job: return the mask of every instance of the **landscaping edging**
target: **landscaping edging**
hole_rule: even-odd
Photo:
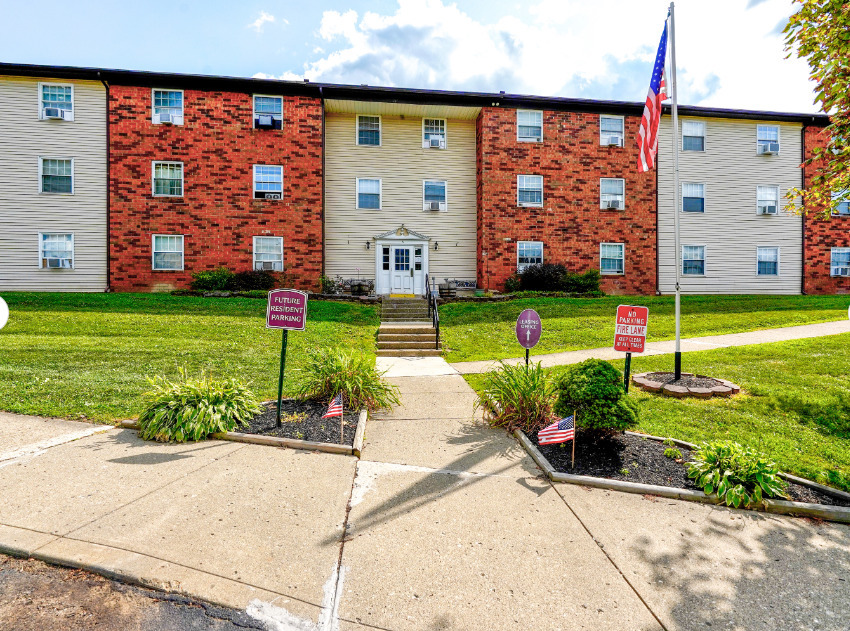
[[[689,397],[707,399],[714,396],[729,397],[740,393],[741,387],[727,380],[690,373],[681,373],[682,377],[693,377],[712,380],[719,383],[715,386],[710,388],[672,385],[671,383],[663,383],[645,378],[650,372],[632,375],[632,383],[648,392],[658,393],[675,398],[684,398]]]
[[[216,433],[209,436],[214,439],[252,444],[316,451],[360,457],[365,434],[365,427],[368,416],[368,410],[360,410],[353,445],[351,446],[341,444],[316,442],[289,438],[237,432]],[[118,426],[127,429],[138,430],[139,425],[137,420],[120,421]]]
[[[707,495],[701,491],[645,484],[580,475],[567,474],[556,471],[548,461],[525,434],[522,430],[515,430],[514,434],[521,445],[543,471],[549,479],[553,481],[637,494],[645,494],[687,501],[725,505],[716,495]],[[771,513],[814,518],[841,523],[850,523],[850,508],[789,501],[767,499],[767,505],[748,510]],[[829,495],[850,500],[850,494],[786,474],[780,475],[799,484],[814,488]],[[628,433],[654,440],[663,441],[663,438],[632,432]],[[694,449],[695,445],[674,439],[674,443]]]

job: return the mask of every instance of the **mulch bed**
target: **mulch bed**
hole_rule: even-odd
[[[655,372],[644,375],[645,379],[659,383],[680,386],[699,388],[711,388],[715,386],[722,385],[720,381],[709,377],[689,375],[682,375],[678,381],[674,379],[674,373],[666,372]]]
[[[359,411],[344,410],[344,439],[340,441],[340,417],[322,419],[328,408],[328,401],[301,401],[290,399],[284,399],[281,406],[282,427],[276,428],[277,401],[264,404],[265,411],[251,419],[248,427],[238,425],[234,431],[242,433],[281,437],[314,442],[341,444],[352,446],[359,417]]]
[[[661,486],[700,490],[687,475],[687,470],[683,463],[692,459],[690,450],[683,447],[674,447],[681,451],[683,458],[682,464],[663,455],[668,447],[657,441],[624,434],[597,436],[579,432],[577,436],[575,468],[571,468],[571,443],[538,446],[536,432],[529,435],[529,439],[556,470],[562,473],[582,475]],[[846,502],[800,485],[788,482],[788,493],[792,501],[839,506],[850,506],[850,502]]]

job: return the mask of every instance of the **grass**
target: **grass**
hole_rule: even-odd
[[[543,332],[540,342],[532,351],[531,355],[609,346],[613,344],[614,319],[617,304],[637,304],[649,307],[648,341],[672,340],[675,334],[674,299],[669,296],[607,296],[603,298],[530,298],[501,303],[451,303],[440,307],[441,331],[449,362],[502,359],[524,355],[516,340],[514,330],[516,319],[523,309],[532,308],[538,311],[543,322]],[[723,334],[836,320],[847,318],[849,296],[684,296],[682,300],[682,336],[689,337]]]
[[[675,400],[632,388],[629,395],[638,404],[640,419],[638,431],[660,436],[668,436],[696,443],[716,439],[730,439],[764,452],[778,463],[782,470],[850,491],[850,334],[683,354],[683,370],[731,380],[743,388],[741,395],[729,398]],[[672,369],[672,356],[634,357],[632,369],[637,372]],[[483,383],[482,375],[470,375],[466,378],[475,389],[480,389]],[[565,369],[560,367],[552,370],[555,375]],[[623,361],[614,363],[622,370]]]
[[[165,294],[83,294],[7,293],[3,295],[10,308],[10,321],[0,333],[0,409],[12,412],[107,422],[137,416],[143,409],[142,393],[150,389],[145,377],[158,374],[175,379],[181,366],[195,376],[202,368],[215,377],[233,376],[251,382],[253,391],[263,399],[276,398],[282,331],[265,329],[265,301],[245,298],[211,299],[172,296]],[[284,393],[294,395],[299,385],[299,368],[304,364],[308,349],[333,345],[374,355],[374,334],[379,322],[376,307],[317,301],[309,303],[307,331],[289,333]]]

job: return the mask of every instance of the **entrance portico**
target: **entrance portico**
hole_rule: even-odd
[[[402,224],[399,228],[374,237],[375,245],[376,293],[380,295],[394,294],[411,295],[425,295],[425,277],[428,272],[430,238],[407,228]]]

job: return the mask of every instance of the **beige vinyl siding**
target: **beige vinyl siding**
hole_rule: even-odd
[[[374,249],[373,237],[402,226],[431,238],[429,250],[429,273],[435,279],[451,278],[474,280],[476,275],[476,132],[474,120],[447,119],[445,150],[422,148],[422,118],[383,115],[381,146],[357,146],[356,141],[355,114],[328,113],[326,117],[325,214],[325,274],[329,276],[355,277],[358,267],[362,278],[375,278],[375,250],[365,248],[368,240]],[[382,208],[378,210],[356,209],[356,182],[357,178],[382,179]],[[424,180],[447,180],[447,211],[423,211],[423,184]],[[435,241],[439,243],[439,250],[434,250]]]
[[[679,121],[702,120],[706,127],[705,152],[679,152],[680,182],[705,183],[705,213],[680,213],[681,245],[705,245],[705,277],[682,276],[680,282],[683,293],[706,294],[798,294],[801,290],[802,258],[802,217],[784,211],[786,190],[801,185],[801,124],[768,121],[683,117]],[[658,156],[658,238],[659,282],[661,292],[667,294],[675,292],[674,211],[675,201],[672,160],[672,121],[668,115],[661,120]],[[756,134],[758,124],[778,125],[780,129],[780,154],[771,156],[756,155]],[[757,247],[780,247],[779,277],[757,276]],[[756,215],[757,186],[779,186],[779,213],[775,216]]]
[[[104,86],[99,82],[0,76],[0,225],[0,291],[102,291],[107,287],[106,199],[106,94]],[[39,232],[74,233],[74,270],[39,269]],[[39,156],[49,158],[74,158],[74,195],[39,194]],[[73,84],[74,121],[39,120],[39,83]]]

